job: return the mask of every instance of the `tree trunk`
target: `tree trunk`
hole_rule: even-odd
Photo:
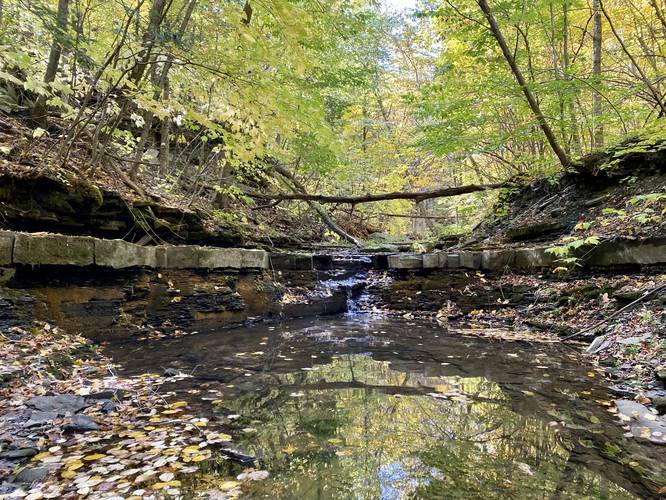
[[[593,0],[593,34],[592,38],[593,46],[592,74],[595,87],[599,87],[601,80],[602,46],[603,37],[602,18],[600,7],[600,0]],[[603,110],[601,93],[595,90],[593,94],[592,119],[593,127],[593,146],[597,148],[603,148],[604,144],[604,127],[602,121],[602,116]]]
[[[574,153],[578,156],[582,155],[582,147],[580,133],[574,105],[574,99],[567,88],[567,106],[571,129],[573,146]],[[569,42],[569,27],[568,2],[566,1],[562,5],[563,15],[563,69],[565,81],[571,81],[571,77],[569,74],[570,65]]]
[[[135,153],[135,158],[134,162],[130,168],[130,178],[134,181],[136,181],[141,160],[151,129],[154,117],[152,112],[146,111],[144,115],[144,128]],[[173,63],[173,55],[170,54],[164,64],[160,76],[155,83],[158,88],[153,95],[153,100],[157,100],[161,95],[166,99],[169,94],[168,84],[169,86],[168,74]],[[168,141],[166,144],[166,150],[164,155],[162,151],[165,147],[165,139],[167,142],[170,129],[169,117],[166,117],[161,129],[160,140],[160,171],[166,171],[164,167],[168,162],[167,158],[168,154]],[[198,0],[191,0],[189,3],[176,35],[176,43],[180,42],[186,30]]]
[[[666,116],[666,104],[663,97],[659,91],[650,80],[637,61],[628,49],[622,38],[615,28],[611,19],[604,7],[602,0],[597,0],[599,3],[599,7],[607,21],[612,32],[626,56],[628,57],[636,71],[638,72],[640,80],[644,83],[654,99],[656,104],[660,109],[659,117],[663,117]]]
[[[570,156],[570,145],[569,130],[567,126],[566,105],[567,96],[566,91],[561,84],[561,80],[565,80],[564,69],[560,67],[560,56],[558,52],[557,35],[555,25],[555,12],[552,0],[549,5],[551,55],[553,70],[553,79],[558,82],[557,91],[557,96],[559,104],[559,120],[560,138],[563,143],[563,148],[566,154]]]
[[[142,48],[139,54],[139,60],[133,69],[130,75],[129,80],[138,86],[144,74],[161,25],[163,20],[166,15],[165,7],[168,0],[154,0],[151,6],[149,17],[149,23],[147,28],[143,35]]]
[[[656,14],[662,25],[664,31],[666,31],[666,16],[664,16],[664,14],[661,10],[657,2],[657,0],[650,0],[650,4],[653,8],[654,9]]]
[[[328,213],[320,204],[310,200],[306,200],[309,206],[315,210],[327,226],[334,232],[357,247],[361,247],[362,245],[360,241],[347,233],[335,223]],[[298,191],[305,193],[305,188],[295,177],[292,173],[287,170],[280,164],[276,160],[270,163],[278,173],[284,177],[290,180]]]
[[[256,199],[273,200],[288,200],[315,201],[321,203],[347,203],[356,204],[400,199],[405,200],[412,200],[418,202],[434,198],[449,197],[506,187],[507,183],[497,183],[499,184],[477,185],[474,184],[452,187],[447,186],[431,190],[418,191],[414,192],[393,192],[378,194],[371,194],[360,196],[332,195],[309,194],[304,192],[294,193],[288,193],[270,194],[259,192],[246,191],[245,194]]]
[[[160,137],[159,168],[161,176],[165,176],[169,171],[170,157],[170,140],[171,116],[165,116],[161,124]],[[169,80],[167,76],[162,83],[163,91],[163,98],[164,102],[168,102],[170,94]]]
[[[66,36],[68,15],[70,0],[59,0],[56,17],[56,27],[44,78],[44,83],[49,84],[55,80],[63,47],[63,38]],[[46,96],[40,95],[36,102],[32,112],[32,117],[40,126],[44,127],[48,126],[46,103]]]
[[[550,146],[562,165],[566,168],[571,163],[569,157],[559,143],[553,131],[541,110],[539,105],[535,97],[529,87],[511,52],[486,0],[476,0],[479,6],[483,12],[490,26],[490,30],[501,48],[502,52],[525,96],[531,109],[541,128]]]

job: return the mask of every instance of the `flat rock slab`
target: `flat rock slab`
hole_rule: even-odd
[[[512,267],[515,263],[516,255],[514,250],[508,250],[501,249],[499,250],[487,250],[483,251],[481,268],[484,270],[493,271],[500,271],[508,267]]]
[[[309,253],[295,252],[293,253],[274,253],[270,254],[270,265],[272,269],[279,271],[287,270],[302,271],[309,271],[314,270],[314,265],[313,254]]]
[[[625,424],[629,425],[631,434],[636,437],[647,440],[655,444],[666,445],[666,421],[664,418],[654,414],[645,406],[634,401],[622,399],[614,402],[618,409],[618,413]]]
[[[446,268],[453,269],[457,269],[461,267],[461,261],[460,254],[456,253],[448,253],[445,260],[446,264]]]
[[[388,260],[389,268],[394,269],[419,269],[423,268],[423,256],[420,254],[397,254],[395,255],[389,255]]]
[[[33,265],[66,265],[85,266],[94,264],[94,238],[89,237],[71,236],[56,234],[15,233],[13,263]]]
[[[0,232],[0,265],[6,265],[12,263],[13,256],[14,234],[9,232]]]
[[[422,258],[423,268],[428,269],[439,268],[439,255],[436,253],[432,253],[430,254],[423,254]]]
[[[28,485],[43,480],[46,476],[50,474],[55,467],[53,466],[50,467],[46,466],[41,466],[39,467],[25,468],[18,473],[15,478],[16,482]]]
[[[220,269],[268,269],[268,253],[262,250],[235,248],[224,248],[189,246],[171,246],[163,248],[166,254],[165,267],[178,269],[191,268]]]
[[[10,450],[0,453],[0,458],[8,459],[13,460],[18,460],[31,457],[38,453],[38,449],[33,447],[29,447],[27,448],[23,448]]]
[[[195,268],[201,267],[200,263],[201,247],[195,246],[186,245],[182,246],[171,246],[165,247],[166,257],[166,268],[176,269]]]
[[[254,249],[240,249],[241,255],[241,268],[268,269],[269,265],[268,253],[262,250]]]
[[[636,336],[618,340],[618,344],[629,346],[634,345],[638,345],[642,343],[647,341],[652,338],[652,333],[649,332],[641,336]]]
[[[89,405],[83,397],[69,394],[63,394],[65,395],[47,396],[40,396],[34,397],[27,401],[27,406],[43,412],[55,412],[61,415],[68,413],[75,413],[89,406]]]
[[[64,427],[65,432],[75,433],[86,432],[90,431],[99,430],[99,426],[92,417],[85,415],[75,415],[66,420]]]
[[[156,247],[141,246],[127,242],[123,240],[115,240],[95,239],[94,243],[95,263],[100,266],[110,267],[116,269],[120,269],[130,267],[149,267],[153,268],[158,267]]]
[[[459,259],[460,267],[468,269],[476,270],[481,269],[482,261],[482,254],[479,252],[468,251],[464,251],[459,253]]]
[[[666,263],[666,239],[644,240],[629,241],[605,242],[592,250],[587,260],[588,265],[596,266],[635,265],[653,265]]]
[[[42,233],[17,233],[6,231],[0,231],[0,266],[10,264],[41,265],[67,265],[82,266],[95,265],[117,269],[137,267],[183,269],[195,268],[212,269],[269,269],[268,253],[258,249],[203,247],[195,245],[157,246],[141,246],[122,240],[112,240],[89,237]],[[309,269],[312,269],[312,256],[309,255]]]
[[[523,269],[528,269],[550,267],[554,267],[556,263],[557,257],[553,254],[546,251],[547,247],[537,247],[533,248],[521,248],[515,250],[514,264],[516,268]]]
[[[41,426],[48,423],[52,422],[57,419],[59,414],[58,411],[42,411],[38,410],[30,412],[29,418],[23,425],[27,428]]]

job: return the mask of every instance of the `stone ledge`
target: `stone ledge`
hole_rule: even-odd
[[[148,247],[136,245],[122,240],[110,240],[96,239],[94,243],[95,261],[96,265],[119,269],[129,267],[158,267],[156,247]]]
[[[12,261],[17,264],[40,265],[65,265],[84,266],[94,264],[94,238],[88,237],[41,233],[34,234],[28,233],[15,233],[14,249]]]
[[[506,268],[523,270],[558,267],[557,257],[546,251],[549,246],[538,247],[493,249],[478,251],[442,252],[426,254],[413,254],[407,253],[388,255],[389,269],[462,269],[492,271],[501,271]],[[625,240],[613,242],[605,242],[594,248],[586,248],[580,255],[584,266],[600,266],[598,267],[666,264],[666,237],[648,240]]]
[[[314,255],[310,253],[296,252],[291,253],[270,253],[270,266],[273,270],[280,271],[310,271],[314,270]]]
[[[215,248],[201,247],[198,249],[199,257],[199,267],[203,267],[211,269],[220,268],[230,268],[234,269],[251,268],[259,268],[264,269],[268,268],[268,256],[267,252],[261,250],[229,248]]]
[[[666,238],[642,241],[641,240],[608,242],[603,242],[595,248],[591,250],[587,259],[587,264],[594,266],[645,265],[649,265],[662,264],[666,263]]]
[[[15,237],[13,233],[1,231],[0,234],[0,265],[4,265],[11,264],[13,259],[13,253],[14,241]]]
[[[83,266],[95,265],[117,269],[136,267],[184,269],[182,268],[231,269],[268,269],[268,253],[262,250],[231,248],[201,247],[193,245],[173,246],[141,246],[122,240],[114,240],[46,233],[16,233],[9,231],[0,231],[0,265],[16,264],[31,265],[60,265]]]
[[[396,254],[394,255],[388,255],[388,264],[390,269],[419,269],[423,268],[423,254]]]

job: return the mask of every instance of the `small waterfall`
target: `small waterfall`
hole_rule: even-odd
[[[346,290],[347,294],[346,309],[346,315],[350,316],[354,316],[360,313],[359,305],[358,296],[355,296],[353,288],[347,286]],[[364,292],[361,292],[361,296]]]
[[[330,264],[330,268],[324,271],[319,271],[319,279],[317,287],[322,290],[326,290],[333,296],[343,293],[346,298],[346,314],[351,315],[360,314],[359,301],[364,294],[368,272],[372,267],[372,260],[369,256],[356,254],[343,254],[341,255],[334,255]]]

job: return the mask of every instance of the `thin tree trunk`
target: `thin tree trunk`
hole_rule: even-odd
[[[347,233],[335,223],[326,210],[317,202],[306,200],[309,206],[315,210],[326,225],[334,232],[357,247],[361,247],[362,245],[360,241]],[[291,181],[295,188],[302,193],[306,192],[304,185],[299,182],[295,177],[295,176],[275,160],[271,164],[278,173]]]
[[[566,92],[560,82],[565,79],[564,73],[564,69],[560,67],[560,58],[558,52],[558,48],[555,24],[555,12],[552,0],[549,5],[550,31],[550,36],[551,52],[554,80],[558,82],[557,90],[557,94],[559,106],[559,121],[560,136],[563,143],[563,147],[567,155],[570,155],[570,146],[569,131],[567,126],[566,107]]]
[[[124,45],[134,14],[138,15],[138,13],[145,0],[139,0],[133,14],[128,17],[125,25],[114,48],[108,55],[104,62],[97,70],[91,82],[82,102],[79,107],[79,111],[64,135],[65,139],[62,143],[59,154],[64,165],[67,161],[69,154],[74,142],[80,131],[84,130],[94,117],[96,113],[89,113],[88,117],[84,119],[84,114],[88,109],[88,105],[104,72],[114,61]],[[99,110],[103,106],[110,95],[116,90],[117,86],[125,75],[130,71],[126,70],[106,92],[97,105]]]
[[[603,33],[602,18],[600,8],[600,0],[593,0],[593,32],[592,41],[593,45],[592,74],[595,87],[599,87],[601,80],[602,58]],[[602,96],[597,90],[592,95],[593,100],[592,111],[593,135],[593,146],[597,148],[603,148],[604,144],[604,127],[602,121],[603,108],[602,103]]]
[[[144,74],[161,25],[166,13],[165,7],[168,0],[154,0],[151,6],[149,17],[149,24],[143,36],[142,48],[139,54],[139,60],[132,70],[129,78],[136,86],[140,82]]]
[[[666,31],[666,18],[660,8],[657,2],[657,0],[650,0],[650,3],[662,25],[664,31]]]
[[[159,157],[160,173],[163,177],[167,173],[170,162],[170,134],[171,116],[165,116],[162,122],[160,137],[160,148]],[[168,102],[170,95],[169,80],[167,76],[162,83],[163,91],[163,98],[164,102]]]
[[[486,0],[476,0],[479,6],[483,12],[490,26],[492,32],[502,51],[504,56],[524,94],[532,111],[536,118],[550,146],[562,165],[566,167],[570,165],[570,159],[564,150],[560,145],[553,131],[541,110],[539,105],[535,97],[529,87],[521,71],[517,65],[514,58]]]
[[[304,192],[271,194],[262,192],[256,192],[248,190],[244,191],[246,195],[256,199],[271,200],[288,200],[315,201],[321,203],[348,203],[352,204],[367,203],[400,199],[403,200],[412,200],[416,202],[434,198],[451,197],[466,194],[502,188],[507,186],[507,183],[499,183],[495,184],[480,185],[474,184],[451,187],[447,186],[430,190],[418,191],[393,192],[377,194],[370,194],[359,196],[332,195],[309,194]]]
[[[580,156],[582,152],[581,138],[574,106],[574,100],[570,94],[570,90],[568,88],[566,97],[567,107],[571,128],[573,145],[573,149],[576,155]],[[571,77],[569,74],[570,65],[569,44],[569,27],[568,2],[566,1],[562,5],[563,15],[563,70],[565,80],[571,82]]]
[[[138,171],[147,141],[149,137],[154,117],[152,112],[146,111],[144,118],[144,127],[135,154],[135,160],[130,169],[129,177],[135,182],[138,175]],[[163,66],[159,79],[155,83],[159,88],[153,93],[153,100],[157,100],[161,95],[168,96],[168,74],[173,63],[173,55],[169,55]],[[179,31],[176,35],[176,43],[180,42],[186,30],[198,0],[191,0],[189,4],[179,27]],[[166,131],[166,140],[168,141],[169,125],[163,125],[161,131],[161,151],[164,144],[164,136]],[[167,171],[163,168],[169,162],[160,160],[160,170]],[[165,124],[169,119],[169,117],[165,117]],[[166,153],[168,154],[168,143]],[[163,158],[161,153],[160,158]]]
[[[132,83],[133,87],[138,88],[143,78],[149,63],[151,54],[157,39],[157,35],[167,13],[172,4],[173,0],[153,0],[149,15],[149,23],[142,40],[142,47],[138,55],[138,60],[132,68],[129,73],[128,81]],[[130,106],[131,101],[128,96],[124,95],[122,100],[122,104],[116,117],[107,124],[108,133],[107,138],[107,143],[116,129],[121,123],[125,117]],[[126,85],[123,90],[125,90],[130,86]]]
[[[629,51],[624,41],[615,28],[610,17],[604,7],[602,0],[596,0],[599,2],[599,6],[604,16],[608,22],[610,28],[614,36],[617,40],[626,56],[628,57],[636,70],[639,74],[641,80],[649,90],[660,109],[659,117],[663,117],[666,116],[666,104],[660,92],[653,84],[647,76],[637,61]]]
[[[50,51],[44,78],[44,83],[49,84],[55,80],[63,47],[63,40],[66,34],[67,28],[68,13],[70,0],[59,0],[56,17],[56,31]],[[44,127],[48,126],[46,103],[46,95],[40,95],[37,100],[33,109],[32,118],[39,124]]]

